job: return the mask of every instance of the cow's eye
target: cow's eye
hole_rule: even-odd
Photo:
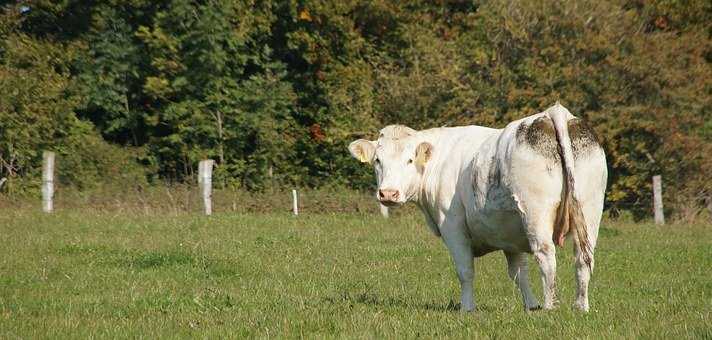
[[[408,164],[410,164],[414,161],[411,159],[409,159],[407,163]]]
[[[381,161],[377,158],[375,158],[374,162],[375,164],[379,164],[380,162]]]

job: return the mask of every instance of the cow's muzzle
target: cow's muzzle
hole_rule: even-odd
[[[398,190],[390,189],[378,189],[378,200],[383,204],[387,206],[393,206],[397,205],[401,203],[399,200],[400,194]]]

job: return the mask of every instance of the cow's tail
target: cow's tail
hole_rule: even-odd
[[[587,226],[581,206],[575,194],[574,165],[574,159],[571,140],[569,135],[568,126],[568,120],[572,116],[569,111],[557,102],[554,106],[548,109],[547,113],[553,123],[556,135],[558,150],[561,160],[563,179],[563,187],[561,195],[561,202],[557,210],[553,238],[555,243],[562,246],[566,235],[571,231],[575,232],[574,245],[584,261],[590,269],[591,265],[592,251],[588,236]]]

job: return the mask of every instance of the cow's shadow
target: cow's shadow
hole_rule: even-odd
[[[408,301],[402,298],[392,297],[381,297],[372,292],[342,292],[335,296],[331,296],[324,298],[324,302],[329,304],[353,306],[354,305],[365,305],[383,308],[396,308],[417,309],[438,312],[460,312],[460,303],[451,299],[445,303],[433,301],[427,302]],[[486,311],[490,309],[487,306],[477,305],[477,311]]]

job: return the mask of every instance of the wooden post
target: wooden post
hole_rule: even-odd
[[[389,208],[384,205],[379,203],[381,215],[385,218],[388,218],[389,216]]]
[[[43,211],[46,213],[51,213],[53,210],[54,180],[55,154],[54,152],[44,151],[43,154],[42,182],[42,193]]]
[[[293,213],[296,217],[298,214],[298,199],[297,192],[294,188],[292,191],[293,203]]]
[[[214,160],[206,160],[200,161],[199,166],[199,178],[198,178],[200,189],[202,195],[204,206],[205,215],[212,215],[212,171]]]
[[[654,216],[655,224],[659,224],[661,225],[665,224],[663,209],[662,195],[661,180],[661,176],[656,174],[653,178],[653,184],[654,206]]]

